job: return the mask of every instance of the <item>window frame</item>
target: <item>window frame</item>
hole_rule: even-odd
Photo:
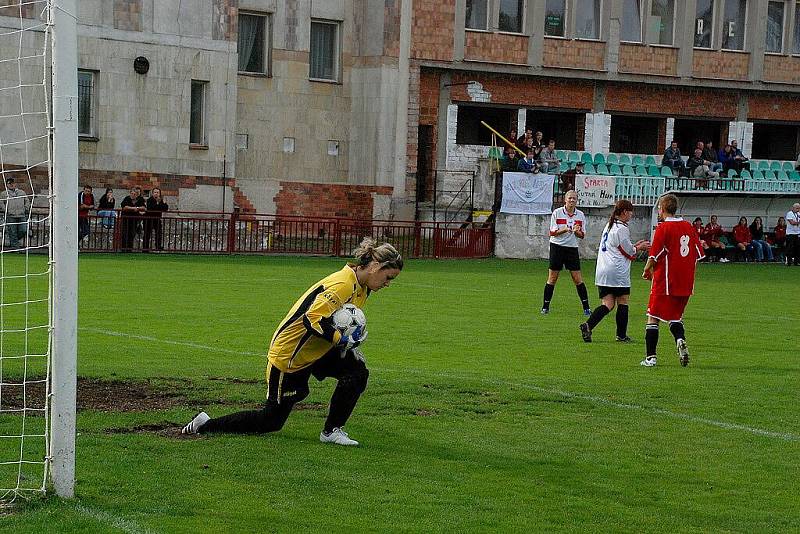
[[[546,33],[547,11],[547,0],[544,0],[545,4],[545,24],[542,30],[545,38],[562,39],[570,39],[570,13],[571,11],[570,0],[562,0],[564,5],[564,11],[562,20],[563,28],[563,35],[551,35]]]
[[[722,4],[722,16],[720,16],[722,29],[719,46],[720,51],[747,53],[748,38],[747,25],[749,21],[749,12],[751,5],[749,0],[721,0]],[[726,2],[730,1],[745,1],[744,20],[742,24],[742,31],[744,32],[742,38],[742,45],[741,49],[726,48],[722,45],[725,39],[725,14]]]
[[[773,3],[780,3],[783,7],[781,26],[781,33],[780,50],[776,51],[771,51],[767,49],[767,44],[766,40],[768,35],[765,30],[765,54],[772,55],[784,55],[786,50],[787,30],[786,24],[789,17],[789,3],[785,0],[767,0],[767,26],[769,23],[769,5]]]
[[[485,24],[484,28],[473,28],[468,25],[468,21],[466,17],[466,1],[465,4],[465,30],[469,31],[484,32],[490,32],[490,24],[491,14],[493,10],[491,9],[493,0],[484,0],[486,5],[486,9]]]
[[[334,20],[312,18],[309,33],[309,73],[308,77],[309,81],[328,83],[341,83],[341,71],[342,33],[341,28],[342,22]],[[313,28],[315,24],[322,24],[334,27],[335,34],[333,39],[335,48],[333,56],[334,62],[332,70],[334,74],[334,78],[321,78],[312,76],[311,45],[313,41]]]
[[[800,1],[794,1],[794,18],[793,22],[794,24],[791,29],[792,35],[792,41],[790,55],[795,56],[800,56]]]
[[[570,19],[571,32],[570,33],[572,39],[582,41],[603,42],[603,14],[604,0],[589,0],[593,2],[599,2],[597,28],[597,37],[594,38],[590,37],[579,37],[577,34],[577,14],[578,10],[576,4],[577,0],[571,0],[572,6],[572,16]]]
[[[620,24],[620,43],[627,44],[642,45],[646,44],[645,41],[645,30],[644,17],[642,17],[643,9],[649,6],[650,2],[643,0],[633,0],[639,4],[639,40],[632,41],[628,40],[622,38],[622,24]],[[625,7],[623,2],[623,9]],[[649,11],[644,12],[648,13]]]
[[[79,140],[90,141],[94,141],[98,140],[97,122],[98,99],[96,98],[98,71],[90,69],[82,69],[77,69],[78,79],[78,118],[77,122],[78,130],[78,136]],[[91,82],[90,89],[89,114],[89,132],[80,132],[80,78],[81,74],[88,74]]]
[[[190,84],[190,99],[189,122],[189,144],[190,148],[207,148],[208,144],[207,135],[208,137],[207,120],[207,109],[209,81],[203,80],[191,79]],[[201,138],[200,142],[192,139],[193,129],[193,121],[195,116],[193,111],[194,95],[195,86],[203,88],[201,93],[200,128]]]
[[[660,31],[656,32],[650,26],[650,19],[652,16],[652,11],[654,3],[654,0],[647,0],[648,7],[647,23],[646,25],[648,45],[659,47],[676,47],[676,35],[677,9],[679,0],[672,0],[672,30],[669,43],[665,43],[657,42],[655,38],[660,36]],[[651,32],[656,35],[650,35]]]
[[[516,0],[521,7],[520,26],[520,31],[514,31],[500,29],[500,11],[502,4],[501,0],[494,0],[496,2],[497,10],[497,29],[498,33],[514,35],[525,35],[527,11],[527,0]],[[486,0],[490,3],[493,0]],[[565,29],[566,31],[566,24]]]
[[[696,24],[698,19],[696,9],[695,10],[695,14],[693,20],[694,24],[693,35],[693,49],[704,50],[715,50],[715,39],[717,36],[717,31],[716,29],[718,17],[718,7],[720,2],[725,0],[711,0],[712,4],[711,17],[711,32],[709,38],[709,46],[707,47],[698,46],[694,44],[694,37],[696,37],[696,31],[697,27]]]
[[[245,71],[238,69],[238,60],[237,63],[237,73],[242,75],[251,76],[272,77],[272,37],[273,33],[272,12],[261,12],[246,10],[240,10],[237,17],[246,16],[257,17],[263,19],[263,28],[264,44],[263,57],[264,65],[263,72]],[[239,55],[238,42],[237,37],[237,59]]]

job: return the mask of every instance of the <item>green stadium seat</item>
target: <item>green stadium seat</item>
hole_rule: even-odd
[[[636,174],[636,176],[644,177],[648,176],[648,172],[646,167],[641,164],[636,166],[635,170]]]
[[[734,169],[729,169],[727,172],[727,177],[730,178],[738,178],[739,176],[736,170]]]
[[[606,156],[606,164],[610,166],[619,163],[617,155],[613,153],[611,153]]]
[[[663,166],[660,170],[660,175],[663,177],[674,177],[673,172],[671,168],[667,166]]]
[[[564,172],[568,170],[569,170],[570,167],[569,163],[565,161],[561,161],[559,164],[559,172]]]
[[[580,161],[580,154],[577,152],[570,152],[570,153],[568,157],[568,161],[571,163],[576,163]]]
[[[800,171],[794,170],[791,171],[787,173],[790,179],[796,181],[800,181]]]
[[[745,169],[744,168],[741,172],[741,178],[744,179],[748,180],[752,179],[752,176],[749,170]]]
[[[563,162],[563,161],[567,161],[567,155],[565,151],[563,150],[556,150],[556,155],[559,160]]]
[[[780,170],[776,172],[777,179],[783,181],[788,181],[789,177],[787,172],[783,170]]]
[[[635,176],[635,172],[632,166],[630,165],[624,165],[622,168],[622,174],[625,176]]]
[[[641,155],[634,155],[632,158],[631,162],[632,166],[636,167],[644,165],[644,161]]]
[[[584,162],[586,164],[594,164],[593,159],[591,153],[585,152],[581,154],[580,161]]]
[[[601,163],[597,165],[596,170],[597,174],[606,176],[610,174],[608,167],[603,163]]]
[[[659,177],[661,176],[659,167],[655,165],[650,165],[648,166],[647,167],[648,171],[648,175],[651,177]]]
[[[771,170],[777,173],[778,171],[782,170],[782,167],[781,162],[777,161],[772,161],[770,164],[770,170]]]
[[[649,166],[650,165],[657,165],[657,164],[654,157],[652,155],[648,155],[645,159],[645,160],[644,164]]]
[[[609,174],[612,175],[616,176],[620,176],[623,174],[621,169],[619,165],[615,164],[611,164],[609,167]]]
[[[755,168],[751,171],[753,180],[763,180],[765,179],[763,173],[760,169],[755,169]]]
[[[770,170],[769,169],[769,162],[764,160],[762,160],[758,162],[758,169],[762,171]]]
[[[493,146],[489,148],[488,156],[489,158],[494,159],[501,159],[503,156],[502,150],[499,147]]]
[[[764,180],[769,180],[773,181],[778,179],[777,178],[775,174],[772,170],[767,170],[763,172],[764,176]]]
[[[631,165],[631,161],[629,156],[627,154],[623,154],[619,156],[618,164],[621,166],[630,165]]]
[[[788,173],[795,170],[794,163],[790,161],[784,161],[783,164],[782,169]]]
[[[591,163],[585,163],[584,166],[584,174],[588,174],[592,175],[596,174],[596,170],[593,164]]]
[[[593,158],[593,162],[595,166],[596,166],[607,163],[604,154],[600,153],[595,153]]]

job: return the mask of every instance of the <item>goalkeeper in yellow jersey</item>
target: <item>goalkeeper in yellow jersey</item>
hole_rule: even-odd
[[[282,428],[294,405],[309,395],[308,381],[312,375],[320,381],[328,377],[335,378],[338,382],[331,399],[329,413],[320,436],[322,442],[343,445],[359,445],[343,429],[367,383],[369,373],[359,346],[366,337],[366,332],[359,329],[349,336],[345,336],[333,326],[331,316],[345,304],[350,303],[360,308],[371,293],[389,285],[403,268],[403,259],[394,247],[387,243],[378,246],[373,239],[365,238],[355,252],[356,262],[347,264],[344,268],[324,278],[308,289],[292,307],[275,332],[270,343],[266,373],[267,385],[267,401],[261,410],[244,411],[213,419],[204,412],[199,413],[181,431],[185,434],[208,433],[264,433],[277,431]]]

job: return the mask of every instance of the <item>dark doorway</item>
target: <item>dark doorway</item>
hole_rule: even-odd
[[[492,132],[481,124],[482,120],[506,137],[511,128],[516,129],[517,109],[458,105],[458,110],[456,136],[456,143],[464,145],[477,145],[492,146]]]
[[[416,195],[417,201],[423,202],[433,199],[433,126],[429,125],[418,125],[418,148],[417,161],[416,184]]]
[[[705,142],[709,140],[714,141],[714,146],[718,149],[723,146],[727,140],[723,139],[723,131],[727,134],[727,123],[720,121],[699,120],[685,119],[675,119],[673,137],[678,143],[682,155],[692,155],[698,141]],[[667,143],[672,142],[668,138]]]
[[[800,127],[796,125],[792,125],[765,123],[755,123],[753,127],[752,158],[760,159],[781,160],[789,160],[794,161],[798,154]]]
[[[571,150],[577,150],[577,129],[579,120],[585,120],[585,115],[582,113],[529,109],[526,114],[526,128],[531,127],[534,132],[539,131],[543,132],[543,140],[546,144],[550,139],[556,140],[556,149]]]
[[[664,152],[664,147],[658,147],[658,135],[660,119],[651,117],[641,117],[618,115],[612,115],[610,137],[610,151],[616,153],[643,154],[656,154]]]

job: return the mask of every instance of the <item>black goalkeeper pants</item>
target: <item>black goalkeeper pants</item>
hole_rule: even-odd
[[[344,426],[353,411],[360,396],[366,388],[369,373],[364,362],[355,358],[352,351],[348,351],[345,358],[340,357],[340,348],[334,348],[310,366],[294,373],[285,373],[270,364],[268,366],[268,388],[267,399],[262,409],[237,412],[223,417],[211,419],[199,429],[201,433],[265,433],[277,431],[282,428],[295,404],[308,396],[309,390],[308,382],[312,374],[319,382],[328,377],[335,378],[338,382],[331,399],[329,413],[323,429],[328,432],[335,428]]]

